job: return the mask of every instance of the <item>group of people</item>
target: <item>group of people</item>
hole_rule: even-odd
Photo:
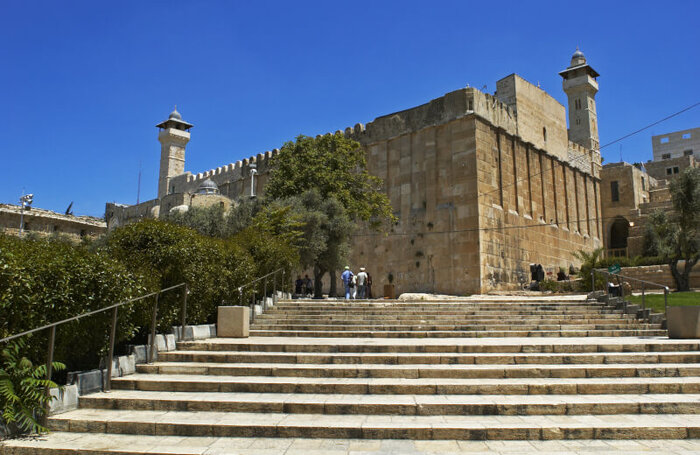
[[[344,271],[341,275],[345,290],[345,300],[360,298],[359,299],[372,299],[372,290],[371,292],[372,280],[371,275],[367,273],[364,267],[360,267],[360,272],[356,275],[351,271],[349,266],[346,266]]]
[[[308,274],[302,279],[299,274],[295,283],[295,294],[298,296],[311,296],[314,292],[313,287],[313,283]]]

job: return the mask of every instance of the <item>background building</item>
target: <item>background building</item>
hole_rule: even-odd
[[[683,157],[692,156],[698,161],[700,161],[700,127],[686,130],[673,132],[660,135],[652,136],[653,158],[654,161],[659,161]]]
[[[75,239],[79,239],[83,237],[93,237],[106,233],[106,224],[103,219],[87,216],[78,216],[68,215],[33,207],[24,211],[23,219],[24,223],[24,235],[35,233],[43,236],[60,234],[69,236]],[[18,205],[0,204],[0,230],[7,233],[18,235],[20,230],[20,220],[22,216],[22,207]]]

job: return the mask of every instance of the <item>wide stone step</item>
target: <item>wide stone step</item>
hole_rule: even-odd
[[[256,330],[280,330],[313,331],[374,331],[378,330],[385,331],[508,331],[557,331],[624,330],[660,329],[660,324],[622,324],[618,323],[593,325],[589,324],[527,324],[523,323],[517,324],[434,324],[427,322],[416,324],[399,324],[395,325],[385,324],[372,324],[362,323],[338,325],[332,324],[290,324],[283,320],[278,323],[254,323],[250,328]]]
[[[159,453],[173,455],[222,455],[226,454],[245,455],[332,455],[441,454],[530,454],[583,455],[611,453],[628,455],[644,453],[689,454],[700,453],[700,439],[616,440],[572,440],[518,441],[499,440],[495,441],[429,440],[374,439],[369,441],[347,439],[199,437],[191,436],[184,440],[179,436],[164,436],[142,435],[56,432],[43,437],[5,441],[6,453],[0,446],[0,454],[5,455],[116,455],[138,455]]]
[[[682,439],[700,437],[700,414],[672,414],[652,415],[626,414],[591,416],[569,415],[527,416],[428,416],[334,415],[332,419],[319,419],[317,414],[251,413],[201,411],[196,413],[177,411],[148,411],[81,409],[49,418],[49,426],[56,431],[150,435],[257,437],[353,438],[376,439],[397,438],[401,439],[522,440],[561,439]]]
[[[667,331],[660,329],[634,329],[588,330],[475,330],[469,331],[447,330],[442,331],[432,330],[396,331],[377,330],[373,331],[358,331],[354,330],[340,331],[267,330],[260,330],[250,329],[250,336],[283,337],[348,337],[371,338],[435,338],[476,337],[482,338],[495,337],[621,337],[644,336],[651,337],[667,335]]]
[[[670,340],[666,338],[649,339],[641,338],[548,338],[517,338],[471,339],[467,338],[449,339],[404,339],[406,340],[337,338],[325,340],[321,339],[252,337],[245,339],[219,338],[205,340],[178,342],[178,350],[211,351],[260,352],[327,353],[341,352],[346,353],[591,353],[700,351],[700,343],[686,340]]]
[[[364,315],[312,315],[302,316],[261,314],[256,317],[256,321],[280,321],[314,323],[322,322],[335,323],[354,323],[358,321],[386,322],[391,323],[431,320],[432,321],[449,321],[467,323],[486,323],[496,321],[503,323],[520,322],[536,322],[547,321],[551,323],[558,321],[575,321],[579,323],[591,323],[632,322],[637,320],[631,316],[611,315],[566,315],[548,316],[534,315],[510,316],[498,315],[485,316],[425,315],[374,315],[370,316]]]
[[[607,353],[521,353],[513,354],[491,353],[465,354],[405,353],[384,354],[380,353],[326,353],[254,352],[218,352],[188,350],[159,353],[159,361],[233,363],[287,363],[310,364],[482,364],[615,364],[644,363],[648,364],[679,363],[700,363],[700,352]]]
[[[158,363],[137,365],[137,371],[141,373],[180,374],[200,374],[238,376],[282,376],[321,377],[430,378],[533,378],[566,377],[570,378],[617,377],[657,377],[696,376],[700,375],[700,364],[663,364],[659,365],[639,364],[587,365],[392,365],[356,364],[323,364],[325,365],[246,363],[232,364],[197,362],[156,362]]]
[[[122,391],[117,390],[110,393],[97,393],[82,397],[80,401],[81,408],[128,410],[175,411],[254,412],[322,414],[337,415],[359,414],[374,415],[583,415],[622,414],[700,414],[700,394],[586,395],[530,395],[526,396],[500,395],[381,395],[279,393],[217,393]]]
[[[123,390],[204,392],[298,393],[321,394],[325,393],[348,394],[387,394],[392,395],[415,394],[433,395],[458,394],[479,395],[483,394],[516,395],[568,394],[637,394],[700,393],[700,377],[644,377],[600,378],[514,378],[485,380],[481,379],[435,378],[398,379],[394,378],[359,378],[259,376],[215,376],[200,374],[137,374],[113,379],[113,388]]]

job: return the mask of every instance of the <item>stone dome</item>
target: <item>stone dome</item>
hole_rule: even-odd
[[[169,119],[173,119],[182,120],[182,118],[181,114],[177,111],[176,107],[176,105],[174,109],[169,115]]]
[[[210,179],[206,179],[205,181],[201,183],[197,190],[197,194],[218,194],[219,190],[217,184]]]

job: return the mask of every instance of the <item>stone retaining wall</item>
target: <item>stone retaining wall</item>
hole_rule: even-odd
[[[673,291],[676,287],[675,282],[673,278],[668,265],[654,265],[651,266],[623,267],[620,273],[623,276],[655,283],[667,286]],[[691,272],[690,277],[690,284],[691,288],[700,288],[700,268],[696,265]],[[633,290],[641,290],[642,286],[641,283],[629,280]],[[679,262],[679,269],[684,268],[684,261]],[[645,289],[651,289],[647,285]]]

